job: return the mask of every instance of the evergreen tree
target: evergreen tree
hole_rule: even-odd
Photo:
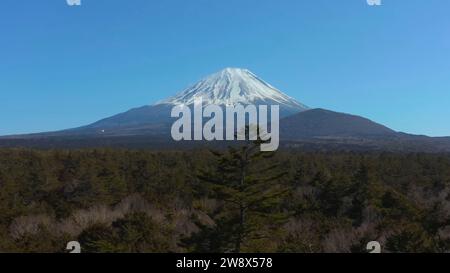
[[[241,252],[251,245],[258,248],[260,243],[277,233],[286,216],[280,209],[282,197],[288,193],[288,187],[283,184],[280,179],[287,173],[280,171],[279,164],[272,164],[265,162],[274,156],[275,152],[261,152],[259,148],[263,141],[258,139],[239,148],[230,147],[226,153],[213,152],[219,164],[213,171],[202,171],[198,177],[201,183],[205,185],[215,199],[219,200],[222,204],[216,213],[212,217],[216,223],[215,229],[208,228],[203,230],[203,237],[198,234],[193,237],[199,245],[206,245],[202,240],[209,240],[214,248],[208,250],[215,252]],[[197,250],[206,250],[197,247]],[[218,243],[217,238],[222,238]]]

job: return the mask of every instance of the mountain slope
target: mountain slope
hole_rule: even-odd
[[[280,121],[280,134],[283,139],[287,139],[294,140],[308,138],[317,138],[336,137],[334,138],[351,137],[380,138],[393,137],[397,135],[396,132],[382,125],[376,123],[368,119],[358,116],[335,112],[323,109],[314,109],[296,114],[285,118]]]
[[[321,109],[313,109],[284,118],[280,122],[280,137],[282,141],[282,147],[299,149],[307,151],[377,151],[402,152],[432,152],[430,153],[450,152],[450,138],[446,137],[438,138],[419,135],[414,135],[395,131],[387,127],[363,117]]]

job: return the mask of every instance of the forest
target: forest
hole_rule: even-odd
[[[366,244],[374,240],[380,242],[383,252],[450,252],[450,154],[358,152],[309,152],[282,150],[272,153],[260,153],[257,142],[240,146],[217,150],[197,148],[183,151],[165,151],[122,149],[0,149],[0,252],[67,252],[66,245],[69,241],[80,241],[82,252],[181,253],[191,252],[212,253],[256,253],[261,252],[280,253],[366,252]]]

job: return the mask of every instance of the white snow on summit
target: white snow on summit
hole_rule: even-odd
[[[172,104],[176,105],[181,104],[189,105],[193,104],[196,98],[202,97],[204,104],[228,105],[245,104],[259,104],[264,103],[273,104],[306,110],[309,108],[292,98],[286,95],[274,87],[264,81],[247,69],[233,68],[227,68],[219,72],[211,75],[178,94],[165,100],[159,102],[156,104]]]

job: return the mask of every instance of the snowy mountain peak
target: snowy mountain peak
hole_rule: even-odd
[[[235,68],[226,68],[209,76],[178,94],[165,100],[159,102],[156,104],[172,104],[176,105],[181,104],[189,105],[193,104],[195,99],[201,97],[205,104],[228,105],[235,105],[239,103],[244,105],[251,104],[267,104],[272,105],[276,104],[287,107],[297,109],[300,111],[307,110],[308,107],[288,96],[264,81],[247,69]]]

